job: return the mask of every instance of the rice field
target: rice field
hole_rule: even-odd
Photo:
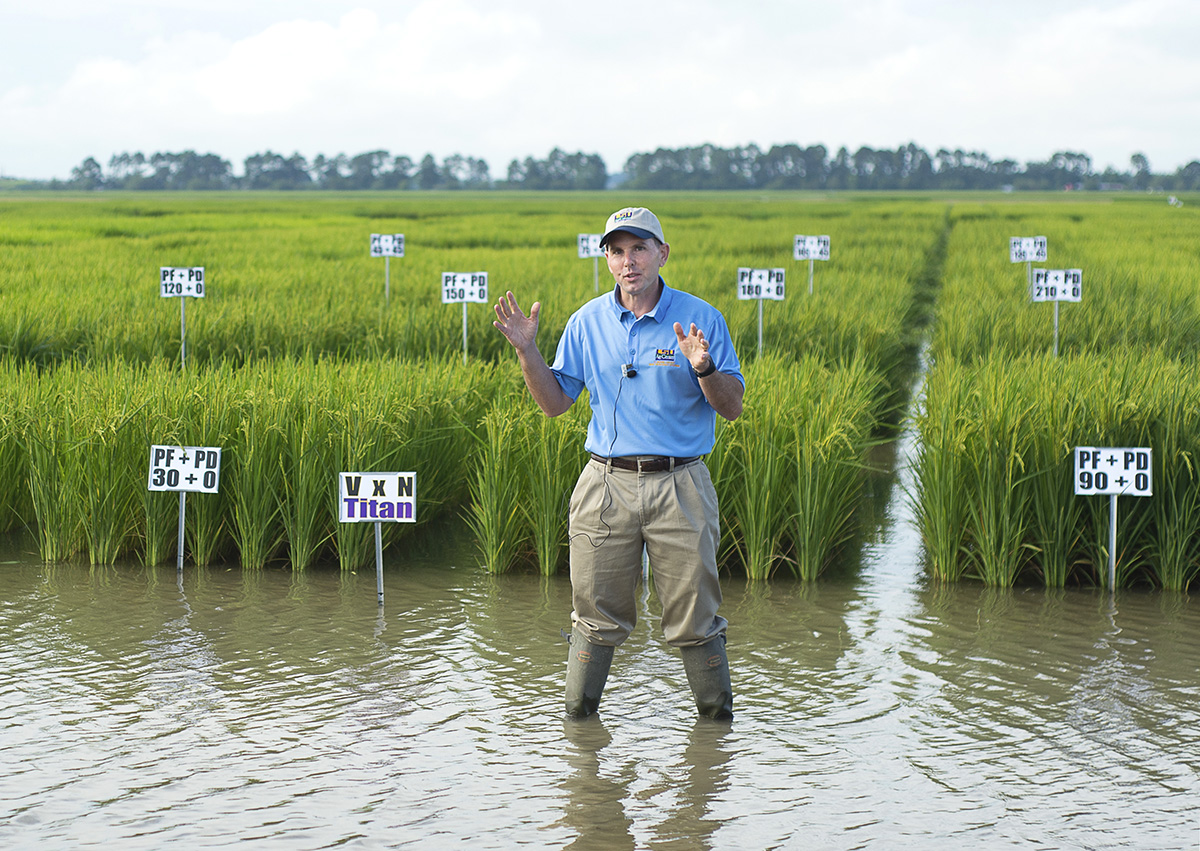
[[[932,574],[943,581],[968,577],[1001,587],[1019,583],[1108,585],[1107,564],[1115,559],[1117,587],[1142,584],[1184,591],[1200,570],[1200,520],[1196,463],[1200,447],[1197,353],[1200,349],[1200,260],[1197,213],[1169,207],[1159,199],[1140,199],[1109,203],[955,205],[930,351],[931,365],[917,422],[920,438],[914,501]],[[1116,551],[1109,546],[1109,499],[1075,496],[1072,451],[1077,446],[1152,448],[1154,497],[1118,499]],[[1049,248],[1045,269],[1078,268],[1083,270],[1082,301],[1060,304],[1059,355],[1053,356],[1053,305],[1029,302],[1025,265],[1010,263],[1006,248],[1008,237],[1046,235]]]
[[[221,493],[188,496],[188,561],[302,568],[329,561],[354,570],[374,560],[371,524],[337,524],[336,473],[350,469],[415,470],[418,477],[418,524],[385,524],[385,545],[393,551],[447,534],[473,537],[483,569],[558,572],[565,567],[565,503],[583,460],[586,400],[552,421],[533,407],[488,305],[468,304],[467,363],[463,363],[463,308],[439,302],[442,271],[488,271],[492,300],[504,289],[543,304],[540,346],[551,357],[567,315],[595,294],[592,261],[577,258],[576,234],[597,232],[612,208],[647,202],[662,219],[673,248],[665,279],[716,304],[726,315],[748,379],[745,414],[733,424],[720,423],[710,465],[722,505],[722,566],[756,581],[785,576],[811,581],[851,555],[868,528],[872,449],[896,434],[927,332],[929,372],[913,422],[920,436],[915,502],[931,576],[946,581],[1102,583],[1108,507],[1071,497],[1070,447],[1155,441],[1155,498],[1123,507],[1119,581],[1185,589],[1197,569],[1192,385],[1198,335],[1196,209],[1143,199],[1113,203],[983,197],[672,194],[627,198],[614,194],[93,194],[0,200],[0,529],[30,535],[45,560],[138,558],[155,565],[175,557],[175,495],[146,491],[148,447],[162,442],[223,447]],[[1052,268],[1084,268],[1084,301],[1062,306],[1060,358],[1051,357],[1050,305],[1028,303],[1024,265],[1008,263],[1008,237],[1045,234]],[[205,266],[207,295],[187,302],[187,369],[179,368],[179,300],[159,297],[159,266]],[[763,355],[757,355],[758,303],[736,298],[736,271],[741,267],[786,269],[788,298],[763,303]],[[791,260],[795,234],[830,235],[831,260],[815,263],[814,292],[807,295],[808,263]],[[390,260],[390,296],[384,296],[384,262],[367,254],[370,233],[405,233],[407,256]]]

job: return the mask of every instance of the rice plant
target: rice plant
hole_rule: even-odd
[[[520,504],[523,519],[530,531],[540,573],[548,576],[557,573],[567,552],[568,507],[573,486],[586,460],[583,448],[586,426],[579,413],[587,408],[582,404],[573,406],[566,414],[553,418],[545,417],[528,402],[523,402],[533,420],[531,425],[527,418],[519,424],[526,432],[527,458],[521,466],[524,496]]]
[[[280,495],[284,490],[280,460],[283,454],[283,428],[278,417],[284,405],[269,389],[266,393],[248,393],[235,412],[236,425],[231,448],[222,455],[222,475],[226,480],[232,508],[231,532],[243,567],[255,569],[264,567],[280,543],[283,530],[279,521]]]
[[[814,581],[830,561],[857,533],[857,518],[864,479],[867,472],[866,456],[869,448],[878,441],[873,435],[881,414],[881,377],[867,369],[865,362],[860,359],[822,381],[809,397],[809,405],[793,422],[791,451],[796,460],[793,500],[794,507],[789,524],[794,553],[792,562],[794,575],[805,581]]]
[[[484,416],[482,433],[470,480],[470,499],[465,518],[477,541],[485,570],[490,573],[504,573],[510,568],[526,537],[522,517],[522,478],[518,468],[523,452],[519,439],[519,419],[512,416],[506,406],[496,406]]]

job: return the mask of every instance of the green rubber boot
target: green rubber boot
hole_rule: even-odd
[[[680,648],[686,674],[700,715],[715,720],[729,720],[733,719],[732,704],[732,689],[725,647],[726,639],[724,635],[719,635],[703,645]]]
[[[611,665],[614,650],[612,646],[599,645],[590,643],[577,630],[572,629],[569,644],[568,666],[566,680],[566,715],[573,718],[585,718],[596,713]]]

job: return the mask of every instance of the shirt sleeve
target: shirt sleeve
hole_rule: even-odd
[[[555,359],[550,368],[563,391],[573,401],[577,399],[584,388],[584,365],[580,326],[576,316],[571,316],[559,341]]]

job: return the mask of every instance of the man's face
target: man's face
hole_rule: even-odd
[[[623,293],[633,297],[656,293],[659,271],[666,262],[669,252],[669,245],[659,242],[653,238],[643,238],[621,231],[612,235],[606,243],[606,257],[609,270]]]

